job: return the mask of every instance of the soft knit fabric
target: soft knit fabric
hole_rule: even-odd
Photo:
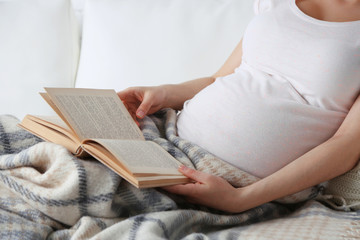
[[[0,148],[0,239],[43,240],[84,239],[94,240],[127,239],[184,239],[188,240],[203,239],[244,239],[249,240],[274,239],[296,240],[301,239],[324,239],[328,240],[355,239],[359,236],[360,223],[359,214],[354,212],[333,211],[318,202],[310,200],[305,204],[287,206],[277,203],[268,203],[240,214],[230,214],[187,203],[179,197],[169,196],[159,189],[137,189],[119,177],[102,164],[91,159],[82,160],[73,156],[62,146],[44,142],[28,148],[40,140],[16,126],[19,121],[11,117],[0,115],[0,139],[4,148]],[[155,141],[180,160],[185,160],[184,164],[191,159],[200,170],[222,175],[231,182],[238,181],[245,185],[254,182],[255,178],[215,158],[202,149],[175,136],[175,111],[171,110],[147,117],[141,124],[143,132],[147,140]],[[288,199],[293,201],[300,200],[298,194]],[[313,188],[314,192],[309,192],[315,198],[318,188]]]
[[[324,192],[324,195],[318,196],[318,200],[324,200],[334,208],[339,210],[343,210],[348,211],[355,210],[360,211],[360,161],[357,166],[347,173],[337,177],[333,179],[328,182]]]
[[[299,9],[294,0],[261,0],[255,2],[255,17],[250,23],[243,38],[243,56],[241,65],[230,75],[219,78],[189,101],[185,103],[184,108],[179,116],[178,129],[179,136],[195,143],[233,165],[259,177],[266,177],[330,138],[340,126],[359,92],[360,86],[360,21],[346,22],[326,22],[308,16]]]

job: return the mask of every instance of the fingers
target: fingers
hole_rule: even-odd
[[[187,177],[195,181],[194,183],[182,184],[164,187],[162,188],[165,190],[176,194],[185,195],[194,195],[198,191],[198,187],[199,187],[205,182],[208,177],[208,174],[189,168],[183,165],[179,167],[179,171],[182,173]]]
[[[147,93],[146,88],[140,87],[131,87],[117,93],[119,97],[123,102],[127,103],[131,102],[133,107],[129,107],[129,104],[126,104],[127,109],[132,111],[137,118],[142,119],[146,116],[148,112],[152,105],[151,101],[152,101],[149,93]]]
[[[152,105],[152,98],[150,94],[145,93],[143,97],[143,99],[136,112],[136,116],[140,119],[144,118],[148,113]]]
[[[209,174],[202,172],[198,171],[194,169],[189,168],[183,165],[179,167],[179,171],[189,178],[195,180],[196,182],[205,183],[209,176]]]
[[[182,184],[169,186],[163,187],[162,188],[167,191],[171,193],[182,195],[186,196],[190,198],[196,196],[199,191],[200,191],[199,187],[201,187],[201,183],[190,183],[186,184]]]
[[[161,109],[163,105],[166,98],[166,94],[165,90],[161,87],[131,87],[117,93],[120,99],[127,104],[127,109],[135,116],[139,119],[143,119],[146,115],[151,114]]]
[[[128,97],[133,95],[134,89],[135,88],[130,88],[132,87],[128,88],[127,88],[121,91],[117,92],[117,94],[122,101],[126,100],[127,98],[128,100]]]

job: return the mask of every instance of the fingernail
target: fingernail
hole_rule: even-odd
[[[142,119],[145,115],[145,114],[142,110],[138,110],[136,113],[137,117],[141,118]]]

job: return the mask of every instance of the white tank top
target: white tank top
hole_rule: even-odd
[[[359,93],[360,87],[360,21],[344,22],[329,22],[316,19],[305,14],[298,8],[294,0],[259,0],[254,2],[256,15],[250,23],[243,37],[243,56],[241,65],[230,75],[216,79],[214,83],[201,91],[192,99],[186,102],[179,116],[177,126],[179,136],[199,145],[215,155],[235,166],[259,177],[266,177],[331,137],[339,127]]]

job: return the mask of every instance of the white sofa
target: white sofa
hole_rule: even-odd
[[[117,90],[136,85],[156,85],[166,83],[175,83],[209,75],[215,72],[224,62],[241,37],[246,26],[253,14],[252,8],[253,0],[109,0],[16,0],[0,0],[0,79],[1,83],[0,96],[1,100],[0,114],[11,114],[21,119],[26,114],[45,115],[54,114],[38,93],[45,87],[66,87],[111,88]]]

